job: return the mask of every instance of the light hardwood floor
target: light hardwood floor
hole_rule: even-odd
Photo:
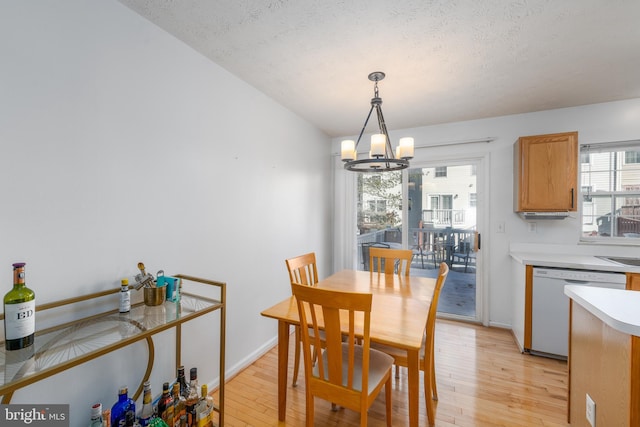
[[[567,396],[567,362],[520,354],[510,331],[439,319],[436,324],[436,370],[439,400],[436,404],[436,426],[566,426]],[[296,388],[291,387],[292,364],[290,362],[286,423],[279,423],[277,417],[277,352],[275,347],[226,384],[225,426],[303,426],[305,419],[305,397],[303,368]],[[316,399],[315,426],[359,426],[359,414],[345,409],[332,413],[330,403]],[[407,387],[406,369],[402,368],[400,378],[393,383],[393,426],[408,426]],[[381,394],[369,412],[369,426],[384,426],[384,393]],[[428,425],[421,378],[420,426]],[[293,360],[293,338],[289,360]]]

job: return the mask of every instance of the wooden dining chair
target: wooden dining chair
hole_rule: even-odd
[[[285,260],[289,275],[291,284],[299,284],[309,286],[315,286],[318,281],[318,277],[315,253],[312,252]],[[302,343],[300,331],[300,327],[295,325],[295,339],[296,345],[294,355],[294,371],[293,375],[292,386],[296,388],[299,369],[300,359],[300,347]]]
[[[310,427],[314,426],[314,398],[318,397],[331,403],[360,412],[360,426],[367,426],[368,410],[384,386],[386,405],[386,424],[391,427],[391,370],[394,358],[382,352],[370,348],[370,316],[372,301],[372,294],[364,293],[344,292],[302,285],[292,284],[292,292],[296,299],[302,334],[306,388],[306,425]],[[325,346],[314,367],[312,363],[312,348],[320,348],[320,328],[325,332]]]
[[[291,283],[294,283],[311,286],[315,286],[318,282],[318,278],[315,253],[312,252],[285,260],[288,270]]]
[[[383,268],[384,270],[384,274],[393,274],[396,272],[400,275],[409,276],[411,263],[413,256],[413,252],[410,250],[398,249],[391,249],[372,247],[369,250],[370,261],[369,259],[370,271],[376,271],[380,273]]]
[[[449,271],[449,266],[444,262],[440,262],[439,271],[431,302],[421,349],[420,352],[420,369],[424,374],[424,387],[425,399],[429,399],[438,400],[435,370],[434,345],[435,325],[439,297]],[[383,351],[393,357],[396,368],[396,378],[400,377],[399,376],[398,366],[402,366],[406,367],[408,363],[406,352],[400,349],[380,344],[373,343],[372,348]],[[429,426],[434,425],[434,415],[432,411],[432,407],[427,400],[426,404]]]

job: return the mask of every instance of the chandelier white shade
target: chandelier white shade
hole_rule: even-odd
[[[345,169],[358,172],[380,172],[401,170],[409,167],[409,159],[413,158],[414,152],[414,140],[410,137],[401,137],[394,153],[381,109],[382,100],[378,95],[378,82],[386,77],[383,72],[374,72],[368,75],[369,80],[375,81],[374,96],[371,100],[371,107],[357,141],[349,140],[343,140],[341,144],[341,156]],[[371,135],[370,149],[368,153],[368,157],[358,158],[357,150],[369,120],[375,108],[378,121],[379,133]]]

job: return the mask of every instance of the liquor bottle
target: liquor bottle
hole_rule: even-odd
[[[163,420],[170,426],[174,424],[174,399],[170,392],[169,382],[165,382],[163,385],[163,390],[162,395],[158,403],[158,416]]]
[[[119,388],[118,397],[118,401],[112,406],[111,411],[111,426],[119,426],[121,421],[125,421],[125,417],[128,411],[133,411],[135,416],[135,401],[128,397],[128,389],[125,385]]]
[[[174,413],[174,418],[173,427],[180,427],[180,416],[186,416],[186,398],[180,394],[180,382],[175,382],[173,386]]]
[[[185,372],[185,368],[181,365],[178,369],[177,377],[177,381],[180,385],[180,395],[184,397],[186,399],[189,394],[189,387],[186,381]]]
[[[128,410],[125,414],[125,415],[124,419],[120,422],[119,426],[126,427],[142,427],[139,425],[141,424],[136,421],[135,416],[135,410]]]
[[[97,403],[91,406],[91,419],[89,425],[89,427],[102,427],[104,426],[103,422],[102,411],[102,405],[101,403]]]
[[[14,263],[13,268],[14,283],[13,289],[4,296],[4,310],[5,346],[6,350],[19,350],[30,346],[34,344],[35,324],[35,295],[33,291],[25,286],[25,263]]]
[[[198,389],[197,372],[197,368],[193,367],[195,368],[191,368],[190,373],[189,394],[186,400],[186,407],[187,423],[189,427],[193,427],[197,426],[197,419],[195,409],[199,401]]]
[[[103,427],[111,427],[111,410],[110,408],[106,408],[106,410],[103,406],[102,417]]]
[[[139,422],[142,427],[148,426],[154,414],[152,399],[151,389],[150,385],[150,381],[145,381],[143,387],[144,385],[143,394],[143,404],[139,418]]]
[[[214,405],[213,398],[208,395],[208,387],[206,383],[201,386],[201,395],[200,400],[196,407],[197,427],[213,427],[212,414],[213,409]]]
[[[158,417],[154,417],[151,421],[149,425],[151,427],[170,427],[162,418]]]
[[[130,296],[130,291],[127,278],[123,278],[121,281],[120,302],[119,311],[121,313],[126,313],[130,311],[131,306],[130,301],[131,301]]]

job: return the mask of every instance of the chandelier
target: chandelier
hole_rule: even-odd
[[[414,150],[414,140],[410,137],[400,138],[395,154],[391,144],[381,108],[382,100],[378,95],[378,82],[384,79],[385,73],[377,71],[369,74],[368,79],[374,82],[374,96],[371,100],[371,108],[356,142],[352,140],[343,140],[341,144],[341,158],[344,163],[344,168],[351,171],[360,172],[382,172],[402,170],[409,167],[409,159],[413,158]],[[357,159],[357,149],[374,108],[377,114],[379,133],[371,136],[370,150],[367,158]]]

